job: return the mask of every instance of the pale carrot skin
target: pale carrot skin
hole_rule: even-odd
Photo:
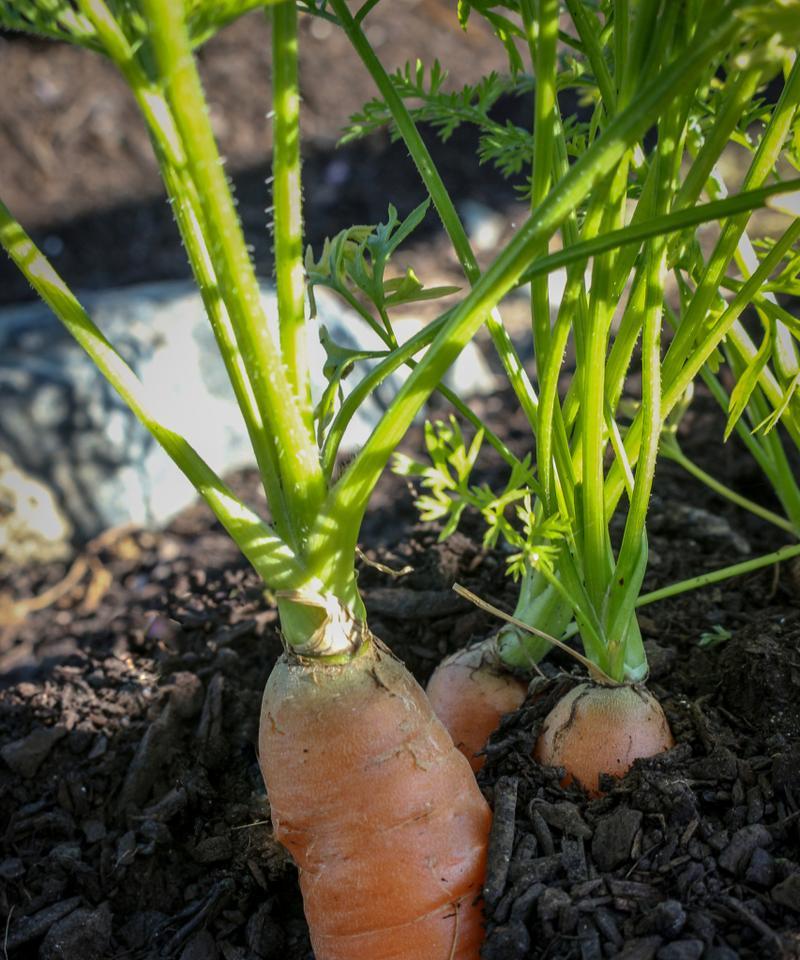
[[[450,734],[455,744],[468,759],[474,772],[480,770],[485,761],[485,757],[477,755],[484,747],[490,736],[498,727],[503,716],[518,710],[525,698],[529,684],[503,667],[489,645],[482,643],[458,650],[440,663],[429,680],[426,691],[434,711]]]
[[[641,685],[603,686],[585,683],[577,686],[558,702],[546,718],[534,751],[534,758],[544,765],[564,768],[566,775],[561,782],[565,787],[575,780],[593,797],[603,796],[599,783],[600,773],[606,773],[616,777],[624,776],[636,760],[656,755],[669,749],[675,744],[664,711],[654,696]]]
[[[273,670],[264,693],[259,742],[261,768],[266,783],[276,838],[290,851],[300,871],[300,884],[316,960],[478,960],[483,934],[481,899],[491,813],[466,762],[433,712],[422,690],[401,663],[371,640],[366,651],[347,664],[336,666],[283,657]]]

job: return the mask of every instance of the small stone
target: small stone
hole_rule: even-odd
[[[170,685],[170,708],[182,719],[191,719],[199,713],[203,705],[205,696],[202,682],[196,675],[187,671],[180,671],[172,677]]]
[[[705,944],[700,940],[692,939],[674,941],[660,948],[657,954],[657,960],[698,960],[702,957]]]
[[[571,902],[569,895],[564,891],[556,887],[549,887],[539,897],[537,909],[538,916],[541,921],[552,921],[557,917],[560,910],[565,907],[569,906]]]
[[[581,953],[581,960],[602,960],[603,955],[597,930],[587,918],[580,918],[578,925],[578,930],[577,934]]]
[[[737,759],[731,751],[725,748],[717,748],[710,756],[698,759],[689,765],[689,774],[693,779],[714,781],[721,780],[733,780],[737,777],[738,771]]]
[[[493,929],[481,950],[481,960],[524,960],[528,955],[531,943],[530,935],[524,923],[513,919],[507,923],[499,925]]]
[[[800,912],[800,874],[793,874],[774,886],[772,889],[771,894],[774,901],[796,912]]]
[[[197,843],[192,852],[193,859],[199,863],[208,863],[224,861],[230,859],[233,854],[232,845],[229,836],[212,836],[204,839]]]
[[[553,827],[565,834],[576,838],[589,839],[592,835],[592,829],[583,819],[577,806],[570,802],[550,803],[538,800],[534,802],[534,808],[549,826]]]
[[[564,838],[561,843],[562,851],[561,857],[563,868],[568,880],[572,883],[588,880],[588,872],[583,841],[582,839],[570,839]]]
[[[39,949],[39,960],[74,960],[78,957],[82,960],[105,960],[109,955],[112,925],[112,917],[110,905],[106,902],[93,910],[82,908],[77,909],[53,925],[49,930]]]
[[[594,913],[594,921],[603,937],[611,944],[616,947],[621,946],[623,939],[613,912],[605,907],[600,906]]]
[[[559,855],[540,857],[530,861],[524,874],[525,879],[530,883],[545,882],[553,880],[561,871],[562,865],[562,861]]]
[[[736,874],[743,874],[747,868],[751,857],[756,848],[768,846],[772,841],[772,837],[767,828],[760,824],[756,824],[740,828],[734,833],[728,845],[719,856],[719,864],[728,872]]]
[[[119,930],[119,934],[126,945],[134,950],[141,949],[153,943],[159,931],[169,920],[167,915],[158,911],[146,910],[134,913],[131,917]]]
[[[38,727],[25,737],[7,744],[0,750],[0,754],[8,766],[16,773],[25,778],[33,777],[50,752],[54,745],[66,735],[67,731],[65,727],[60,725],[52,727]]]
[[[211,933],[205,929],[198,930],[189,938],[180,954],[180,960],[218,960],[219,954],[215,940]]]
[[[722,945],[718,946],[712,947],[707,952],[705,960],[740,960],[740,954],[736,951],[727,946]]]
[[[532,861],[536,859],[538,847],[536,839],[532,834],[524,834],[518,842],[513,854],[508,876],[509,882],[513,883],[521,877],[527,875]]]
[[[679,935],[686,923],[686,914],[680,902],[676,900],[665,900],[656,905],[642,917],[636,927],[636,932],[640,934],[658,933],[671,939]]]
[[[489,841],[485,879],[483,892],[485,901],[490,908],[497,904],[506,887],[512,855],[515,830],[515,819],[518,785],[518,777],[499,777],[494,790],[494,812]]]
[[[3,942],[4,947],[10,950],[40,938],[60,920],[73,912],[80,902],[80,897],[73,897],[46,907],[31,915],[12,920],[6,937]]]
[[[640,811],[622,807],[597,822],[592,843],[592,855],[599,869],[604,872],[609,872],[629,859],[635,836],[641,825],[642,815]]]
[[[246,928],[246,941],[249,948],[260,958],[264,960],[279,960],[285,954],[285,936],[282,928],[271,915],[271,907],[270,903],[264,903],[258,909],[248,920]]]
[[[25,868],[21,859],[17,858],[8,858],[0,862],[0,879],[8,881],[17,879],[25,874]]]
[[[647,937],[629,941],[621,952],[616,955],[615,960],[654,960],[662,943],[661,937]]]
[[[102,821],[94,819],[87,819],[81,824],[81,828],[88,843],[95,843],[105,838],[107,832],[105,825]]]
[[[753,852],[745,876],[745,882],[751,884],[763,887],[770,887],[774,882],[775,876],[774,863],[774,859],[767,851],[762,848],[756,848]]]
[[[800,742],[788,747],[774,758],[772,764],[772,780],[776,789],[784,790],[788,787],[793,790],[800,790]]]

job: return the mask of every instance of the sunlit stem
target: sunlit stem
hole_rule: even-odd
[[[259,287],[211,128],[208,109],[190,47],[181,4],[141,0],[149,24],[153,55],[186,152],[188,168],[196,185],[210,239],[209,251],[263,421],[274,438],[286,500],[300,537],[309,529],[325,497],[326,489],[315,441],[287,376],[277,344],[262,307]]]
[[[273,180],[274,248],[281,350],[288,378],[293,389],[308,431],[313,433],[313,413],[307,352],[307,338],[305,320],[305,282],[303,264],[303,240],[298,77],[298,15],[294,0],[286,0],[271,7],[273,67],[272,78],[273,113]]]
[[[791,545],[765,555],[692,578],[671,584],[666,587],[641,595],[637,602],[637,608],[690,591],[702,588],[725,580],[771,566],[800,555],[800,545]]]

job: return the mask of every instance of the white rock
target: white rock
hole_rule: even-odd
[[[142,427],[49,310],[37,303],[0,310],[0,444],[17,468],[48,491],[58,505],[65,532],[72,526],[78,539],[88,539],[107,527],[130,521],[147,526],[159,526],[194,499],[194,490],[152,437]],[[248,439],[197,290],[187,282],[154,284],[89,294],[82,298],[93,319],[141,378],[152,404],[168,425],[184,435],[219,474],[254,463]],[[325,358],[317,327],[324,324],[336,344],[354,349],[381,350],[381,342],[352,311],[324,289],[317,292],[318,324],[309,324],[309,362],[316,375],[311,389],[318,400],[326,384],[321,373]],[[390,378],[361,408],[347,431],[341,452],[351,452],[363,444],[407,373],[406,369]],[[463,397],[495,390],[495,380],[477,349],[471,344],[462,354],[448,378]],[[274,291],[266,284],[261,292],[269,318],[277,324]],[[420,329],[414,321],[404,321],[396,329],[402,340]],[[359,366],[344,382],[345,393],[360,379]]]

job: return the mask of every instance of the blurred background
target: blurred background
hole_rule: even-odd
[[[85,290],[190,276],[159,178],[148,139],[133,99],[113,67],[101,57],[75,47],[0,34],[0,69],[4,90],[0,102],[0,187],[4,200],[72,285]],[[301,87],[307,238],[312,245],[352,223],[373,223],[385,216],[387,197],[402,214],[424,199],[423,189],[404,149],[382,134],[338,150],[335,145],[348,118],[375,94],[370,79],[343,35],[328,23],[302,16]],[[214,128],[234,179],[242,217],[261,274],[270,275],[270,240],[265,227],[271,129],[265,118],[270,105],[269,29],[264,16],[256,12],[238,20],[200,49],[199,61],[210,103]],[[418,57],[428,66],[438,56],[454,89],[492,70],[507,71],[505,52],[476,16],[467,33],[457,27],[454,4],[446,0],[395,0],[369,14],[368,37],[390,71]],[[512,188],[490,167],[478,167],[471,130],[462,127],[444,148],[433,143],[447,185],[474,221],[473,203],[500,210],[515,200]],[[32,297],[26,283],[5,261],[0,264],[0,302],[11,303]],[[505,109],[528,125],[528,106],[509,101]],[[435,230],[435,219],[428,217],[428,239]]]

